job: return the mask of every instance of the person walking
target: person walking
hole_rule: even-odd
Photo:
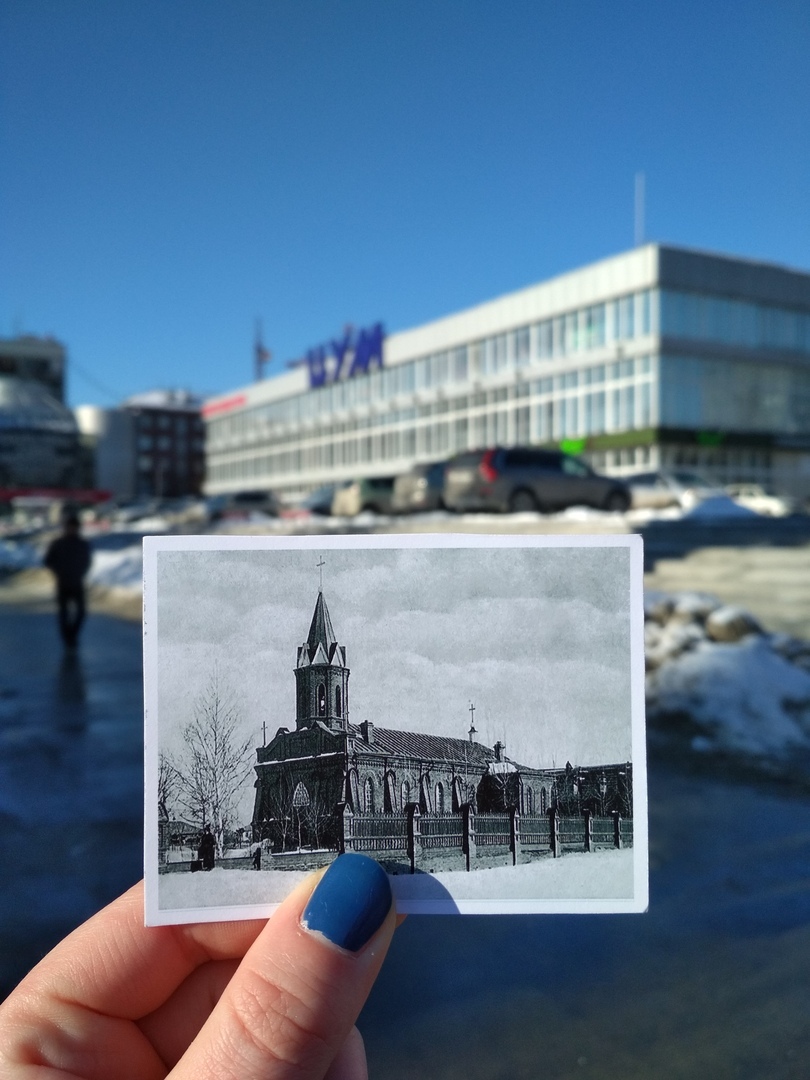
[[[85,602],[84,579],[90,567],[92,556],[89,543],[81,536],[79,518],[74,514],[68,514],[64,520],[63,533],[48,546],[44,561],[45,565],[55,575],[57,586],[58,620],[61,635],[66,647],[72,650],[76,647],[80,630],[85,617]]]

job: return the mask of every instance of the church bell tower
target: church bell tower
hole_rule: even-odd
[[[322,590],[320,588],[307,639],[298,649],[295,672],[296,684],[296,730],[309,727],[319,722],[334,730],[348,730],[348,680],[350,672],[346,664],[346,649],[337,642]]]

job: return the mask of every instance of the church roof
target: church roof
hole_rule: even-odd
[[[484,768],[490,763],[496,761],[494,750],[481,744],[458,738],[380,728],[375,726],[373,730],[373,742],[370,746],[362,739],[359,728],[355,725],[349,725],[355,738],[353,749],[375,753],[382,753],[426,760],[456,762],[462,762]]]
[[[317,600],[306,643],[309,649],[310,661],[314,658],[319,646],[323,646],[326,657],[332,657],[337,641],[332,625],[328,610],[322,592],[319,591]]]

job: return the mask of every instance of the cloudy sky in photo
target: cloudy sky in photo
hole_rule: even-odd
[[[297,647],[306,640],[319,588],[318,560],[323,557],[323,591],[338,641],[348,649],[350,721],[370,720],[379,726],[466,738],[470,721],[469,704],[475,703],[476,740],[491,746],[500,738],[512,760],[534,766],[617,762],[631,758],[630,557],[627,547],[583,547],[332,549],[302,549],[160,551],[158,555],[158,669],[160,745],[176,755],[181,749],[181,734],[216,667],[223,687],[238,709],[244,734],[259,746],[265,722],[269,741],[279,727],[295,728],[295,664]]]

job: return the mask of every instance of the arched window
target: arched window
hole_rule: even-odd
[[[375,794],[373,781],[370,776],[365,780],[364,787],[364,812],[371,814],[375,813]]]
[[[310,805],[310,797],[307,789],[303,782],[299,782],[294,791],[292,801],[292,806],[296,809],[302,809]]]
[[[337,686],[335,692],[335,714],[338,718],[342,716],[342,701],[341,690],[340,686]]]
[[[445,807],[444,788],[441,782],[438,782],[435,787],[435,797],[434,804],[436,813],[444,813]]]
[[[534,793],[532,787],[525,788],[525,801],[526,813],[530,814],[534,814]]]
[[[384,779],[383,810],[386,813],[394,813],[396,809],[395,777],[392,771],[388,771],[385,775]]]
[[[453,812],[459,812],[465,800],[465,796],[461,781],[459,777],[457,777],[453,780],[452,789],[452,808]]]
[[[411,802],[410,784],[408,780],[404,780],[401,785],[401,808],[404,812],[406,805]]]
[[[316,692],[317,696],[317,712],[318,716],[326,716],[326,693],[324,683],[319,683]]]
[[[544,813],[547,812],[548,806],[548,798],[546,788],[542,786],[540,793],[540,812]]]

